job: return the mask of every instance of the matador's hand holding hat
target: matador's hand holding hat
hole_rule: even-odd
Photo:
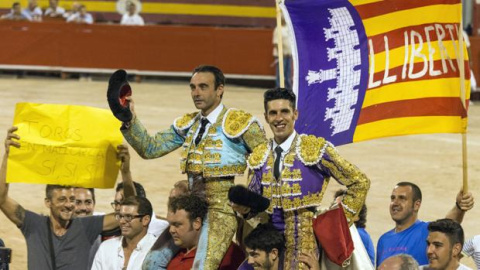
[[[133,94],[130,86],[127,80],[127,74],[125,70],[118,70],[112,74],[110,78],[109,83],[107,94],[107,99],[111,110],[114,116],[118,119],[123,122],[129,122],[132,118],[132,113],[130,109],[128,100],[125,99]]]

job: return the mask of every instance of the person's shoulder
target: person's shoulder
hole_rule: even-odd
[[[297,154],[301,161],[306,165],[313,165],[318,163],[322,157],[325,152],[326,148],[329,146],[333,147],[333,145],[329,142],[323,138],[312,135],[303,134],[299,134],[298,136],[296,148]]]
[[[175,119],[173,124],[176,130],[184,130],[190,128],[195,122],[195,121],[199,115],[199,112],[192,112],[194,113],[189,113],[185,114],[182,116]]]
[[[229,108],[226,112],[223,118],[222,127],[224,132],[227,137],[234,138],[238,137],[245,133],[253,122],[258,122],[256,118],[251,114],[245,111],[238,109],[233,108]]]
[[[117,247],[120,245],[121,245],[122,239],[122,237],[120,236],[116,236],[102,242],[99,248],[100,249],[102,249],[108,252],[113,252],[114,250],[109,251],[111,250],[110,249]]]

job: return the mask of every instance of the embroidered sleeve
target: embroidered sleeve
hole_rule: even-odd
[[[250,152],[258,146],[262,144],[267,142],[266,136],[264,130],[258,122],[253,122],[242,136],[242,138],[247,146]]]
[[[173,151],[181,146],[185,140],[184,137],[177,133],[173,126],[166,130],[158,132],[155,136],[150,136],[145,128],[138,119],[134,119],[130,128],[122,130],[121,131],[123,135],[128,142],[143,159],[151,159],[163,156]]]
[[[347,186],[347,193],[342,200],[342,204],[344,208],[346,217],[350,225],[353,224],[354,217],[359,213],[365,201],[368,190],[370,186],[370,181],[363,172],[362,172],[354,165],[349,162],[339,155],[334,146],[329,143],[328,144],[318,166],[324,173],[336,179],[341,184]]]

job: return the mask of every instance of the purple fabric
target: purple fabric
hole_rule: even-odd
[[[283,210],[279,208],[275,208],[272,215],[271,216],[271,222],[275,228],[283,234],[284,234],[285,229],[285,225],[284,214]]]
[[[336,145],[346,144],[352,142],[354,133],[364,98],[368,82],[368,71],[369,67],[367,37],[360,17],[354,7],[347,0],[286,0],[282,8],[288,14],[287,19],[293,30],[296,46],[293,46],[295,76],[294,77],[294,90],[297,94],[297,103],[299,114],[295,129],[300,133],[312,134],[326,139]]]

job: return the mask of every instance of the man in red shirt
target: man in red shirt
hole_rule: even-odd
[[[167,270],[189,270],[192,268],[199,240],[201,236],[202,224],[207,213],[208,207],[207,202],[203,199],[194,194],[190,195],[184,195],[170,198],[168,210],[167,219],[170,225],[170,233],[176,246],[180,247],[180,250],[170,262],[167,267]],[[232,269],[237,269],[246,257],[238,245],[232,243],[222,261],[219,269],[223,270]]]

